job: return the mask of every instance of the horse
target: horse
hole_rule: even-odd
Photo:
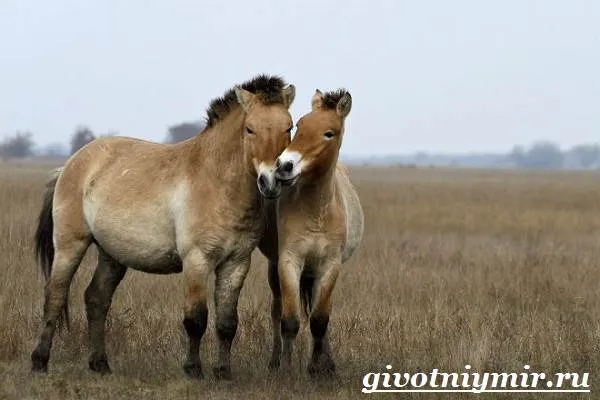
[[[207,289],[209,274],[216,273],[214,293],[218,359],[213,371],[216,378],[231,379],[230,354],[238,323],[237,307],[239,295],[249,268],[251,255],[263,234],[266,198],[278,197],[282,185],[273,179],[274,160],[290,142],[293,124],[289,109],[295,97],[295,85],[287,85],[280,76],[258,75],[210,102],[207,109],[206,127],[193,138],[174,144],[164,144],[124,137],[107,137],[94,140],[76,152],[50,178],[45,194],[35,237],[35,247],[40,266],[46,278],[43,322],[36,346],[31,355],[31,370],[46,373],[56,324],[68,319],[68,292],[73,277],[88,247],[94,243],[98,250],[97,267],[84,295],[89,337],[88,368],[102,374],[111,373],[105,348],[105,323],[114,292],[129,268],[152,274],[183,274],[185,302],[183,324],[188,337],[187,355],[183,367],[185,375],[202,380],[204,375],[199,354],[200,343],[207,326]]]
[[[299,330],[300,324],[299,313],[301,308],[309,319],[313,343],[313,350],[307,373],[313,377],[334,375],[336,367],[331,352],[327,331],[332,305],[332,293],[342,266],[361,244],[364,228],[364,215],[358,195],[352,184],[344,167],[337,161],[345,130],[345,121],[351,109],[352,97],[348,91],[341,89],[323,94],[318,88],[311,99],[312,110],[298,120],[296,133],[290,144],[277,159],[275,169],[271,174],[286,187],[278,199],[276,212],[267,215],[270,225],[277,226],[268,232],[258,248],[267,257],[269,283],[273,296],[271,310],[273,337],[272,355],[269,365],[270,369],[290,368],[293,342]]]

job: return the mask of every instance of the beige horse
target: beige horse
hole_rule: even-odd
[[[281,78],[262,75],[228,91],[223,97],[212,100],[207,111],[207,127],[198,135],[186,141],[171,145],[154,143],[122,137],[104,138],[93,141],[73,155],[51,180],[47,189],[36,235],[36,247],[46,279],[43,325],[37,345],[31,356],[33,371],[46,372],[56,325],[62,312],[67,310],[69,286],[88,246],[94,242],[99,252],[97,269],[85,293],[85,300],[89,331],[89,367],[95,372],[110,373],[105,348],[105,322],[114,292],[128,268],[155,274],[183,273],[185,296],[183,324],[189,337],[188,353],[183,367],[187,375],[199,378],[203,377],[198,348],[207,325],[207,282],[210,273],[215,272],[216,327],[218,342],[218,360],[214,372],[217,377],[227,379],[231,377],[230,361],[231,345],[237,329],[237,306],[239,294],[249,268],[251,253],[263,235],[265,203],[264,197],[278,197],[281,187],[271,172],[276,158],[289,143],[292,120],[288,109],[296,95],[294,85],[287,86]]]
[[[271,313],[273,328],[273,349],[270,367],[275,369],[281,366],[288,369],[291,363],[292,344],[299,330],[299,314],[301,303],[305,312],[310,315],[310,328],[313,339],[313,354],[308,370],[311,375],[328,375],[336,372],[327,337],[327,329],[332,306],[331,296],[342,264],[351,256],[362,240],[364,225],[364,217],[358,196],[342,166],[337,162],[344,131],[344,122],[351,109],[352,98],[349,92],[342,90],[322,94],[318,89],[312,99],[312,111],[301,118],[297,124],[297,131],[291,143],[277,160],[277,167],[274,173],[276,179],[291,187],[283,191],[278,203],[278,215],[270,214],[272,226],[276,226],[262,242],[259,248],[269,260],[269,281],[273,296]]]

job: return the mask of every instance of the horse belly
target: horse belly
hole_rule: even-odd
[[[159,215],[134,215],[129,210],[119,216],[116,214],[103,212],[96,214],[92,228],[92,233],[97,244],[112,257],[125,266],[148,273],[165,274],[182,272],[182,263],[177,251],[174,230],[167,217],[161,219]]]

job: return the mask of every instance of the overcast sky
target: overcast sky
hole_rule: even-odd
[[[268,0],[192,1],[108,0],[64,1],[0,0],[0,135],[30,129],[37,143],[67,142],[77,124],[86,124],[96,133],[115,131],[122,135],[162,141],[170,124],[202,118],[209,101],[234,85],[260,73],[279,74],[298,88],[292,111],[294,119],[309,111],[310,98],[315,89],[348,88],[354,98],[342,152],[347,155],[402,153],[424,150],[444,152],[507,151],[515,144],[550,139],[565,147],[582,142],[600,141],[600,2],[596,0],[513,0],[491,1],[310,0],[298,1]]]

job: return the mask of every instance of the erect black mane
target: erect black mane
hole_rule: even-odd
[[[327,110],[332,109],[336,109],[337,105],[342,97],[347,93],[347,89],[342,88],[332,91],[326,92],[322,95],[322,99],[321,108]]]
[[[281,91],[287,86],[286,82],[279,76],[270,76],[262,74],[240,85],[240,87],[258,96],[258,98],[263,104],[268,105],[284,103],[284,99]],[[212,100],[209,105],[207,112],[206,124],[208,128],[212,126],[218,121],[221,120],[233,109],[239,105],[234,88],[231,88],[221,97]]]

